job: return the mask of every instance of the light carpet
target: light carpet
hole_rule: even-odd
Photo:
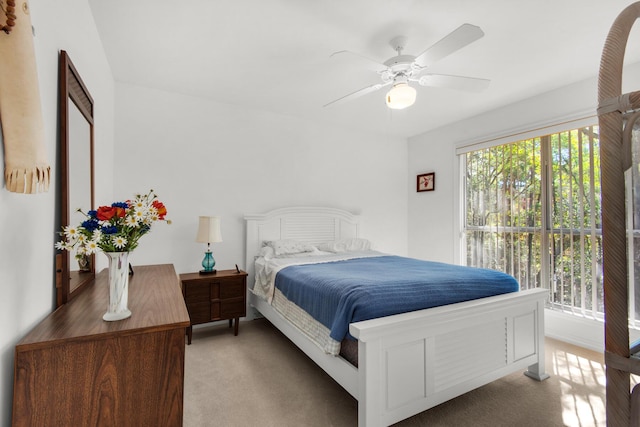
[[[192,344],[186,347],[185,372],[184,427],[232,427],[269,426],[350,427],[357,426],[357,401],[317,366],[264,318],[241,323],[238,337],[224,324],[194,328]],[[546,339],[546,364],[550,379],[539,383],[519,373],[515,373],[465,394],[396,424],[400,427],[427,426],[550,426],[605,426],[605,374],[602,354],[551,339]]]

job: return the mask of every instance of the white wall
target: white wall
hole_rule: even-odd
[[[0,302],[0,407],[0,425],[10,425],[13,381],[14,346],[35,324],[52,311],[54,304],[54,261],[55,219],[58,214],[56,187],[58,182],[56,156],[57,147],[58,53],[60,49],[67,50],[96,101],[96,133],[97,161],[98,193],[111,193],[112,187],[110,180],[113,154],[113,117],[114,95],[113,81],[95,27],[88,3],[82,0],[30,0],[31,16],[36,35],[34,39],[44,122],[46,151],[51,165],[52,180],[49,192],[35,195],[14,194],[0,188],[0,235],[3,243],[0,247],[0,284],[2,295]],[[4,162],[3,153],[0,149],[0,161]],[[0,37],[8,37],[3,32]]]
[[[144,237],[132,257],[132,264],[173,263],[179,273],[199,271],[205,245],[194,242],[199,215],[221,215],[223,242],[211,245],[219,269],[234,268],[234,263],[244,268],[244,213],[258,213],[290,205],[338,207],[363,216],[363,236],[371,239],[379,250],[402,254],[407,254],[407,190],[406,181],[407,149],[406,140],[350,131],[286,116],[251,110],[198,98],[118,83],[116,87],[116,122],[117,126],[115,192],[122,199],[153,188],[167,207],[173,225],[157,224],[149,235]]]

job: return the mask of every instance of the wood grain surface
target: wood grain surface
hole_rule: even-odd
[[[96,278],[96,282],[68,304],[62,306],[41,322],[16,346],[14,382],[13,426],[51,425],[182,426],[185,330],[190,322],[181,292],[179,280],[172,265],[134,267],[135,274],[130,277],[129,307],[133,314],[130,318],[116,322],[104,322],[101,315],[106,311],[108,296],[107,272],[103,271]]]

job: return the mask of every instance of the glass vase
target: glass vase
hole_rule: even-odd
[[[127,308],[128,300],[129,266],[128,257],[130,252],[104,252],[108,259],[109,287],[109,303],[107,312],[103,316],[103,320],[108,321],[115,321],[125,319],[131,316],[131,311]]]

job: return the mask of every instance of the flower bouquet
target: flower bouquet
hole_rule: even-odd
[[[61,250],[76,251],[76,257],[81,257],[93,254],[100,248],[109,259],[109,274],[110,296],[109,308],[103,319],[108,321],[128,318],[131,314],[127,307],[128,293],[128,254],[138,246],[140,238],[149,232],[153,224],[158,221],[164,221],[170,224],[170,220],[166,219],[167,210],[164,204],[160,201],[151,189],[146,195],[137,195],[134,200],[113,203],[109,206],[101,206],[96,210],[91,210],[86,213],[78,209],[86,218],[79,226],[69,225],[60,233],[65,238],[55,244],[56,248]]]
[[[101,206],[96,210],[91,210],[86,213],[78,209],[87,218],[79,226],[69,225],[65,227],[61,233],[66,239],[56,243],[56,248],[70,251],[75,249],[77,254],[84,255],[89,255],[94,253],[99,249],[105,252],[131,252],[138,246],[140,238],[151,230],[151,226],[158,221],[171,222],[165,219],[167,210],[163,203],[158,200],[154,192],[151,189],[147,195],[137,195],[133,201],[117,202],[113,203],[109,206]]]

